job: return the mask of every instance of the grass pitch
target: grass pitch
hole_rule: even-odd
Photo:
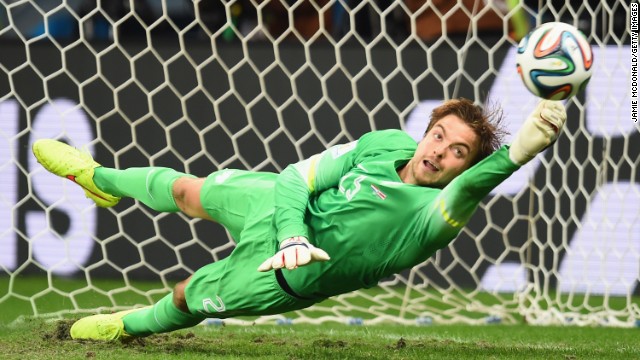
[[[76,304],[85,308],[108,307],[113,301],[123,304],[146,304],[164,295],[163,291],[150,297],[130,291],[115,292],[122,284],[112,280],[94,281],[90,289],[82,279],[49,279],[42,277],[18,277],[12,283],[8,277],[0,277],[0,359],[175,359],[334,359],[555,359],[568,360],[591,359],[640,359],[640,328],[576,327],[544,327],[496,324],[478,326],[462,325],[442,325],[406,326],[391,324],[370,326],[327,323],[320,325],[297,324],[289,325],[219,325],[199,326],[167,334],[156,335],[145,338],[107,343],[70,340],[68,330],[77,314],[63,320],[50,320],[32,317],[35,307],[40,314],[73,308],[69,295],[71,293]],[[162,288],[159,283],[135,283],[136,288],[146,290]]]
[[[558,359],[566,360],[581,359],[640,359],[640,329],[580,327],[537,327],[522,325],[489,325],[479,326],[457,325],[409,326],[390,325],[378,326],[353,326],[331,323],[316,325],[199,326],[189,329],[137,339],[107,343],[71,340],[67,333],[72,320],[47,321],[40,319],[31,319],[0,326],[0,359],[167,359],[171,358],[190,359],[214,358],[219,359],[449,359]]]

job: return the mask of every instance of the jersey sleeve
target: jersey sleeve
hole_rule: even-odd
[[[355,166],[366,158],[371,156],[400,148],[406,148],[410,142],[416,143],[401,130],[384,130],[365,134],[359,140],[344,144],[331,147],[326,150],[307,159],[291,165],[284,169],[277,179],[275,189],[275,204],[274,223],[279,241],[295,236],[303,236],[308,237],[308,232],[303,222],[306,209],[310,197],[327,189],[339,186],[340,179]]]
[[[458,176],[442,190],[428,210],[426,218],[428,223],[425,227],[429,233],[424,237],[440,243],[440,247],[445,245],[455,238],[460,231],[467,223],[483,199],[496,187],[520,167],[510,160],[508,154],[508,146],[504,146],[491,155]]]
[[[311,195],[337,185],[341,177],[354,166],[355,156],[355,150],[358,140],[346,144],[333,146],[319,154],[314,155],[307,159],[291,165],[284,169],[278,177],[275,188],[275,203],[274,224],[276,228],[278,241],[295,236],[309,236],[303,222],[304,216],[309,199]]]

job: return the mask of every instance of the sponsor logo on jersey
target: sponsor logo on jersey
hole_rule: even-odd
[[[383,200],[385,200],[387,196],[386,194],[382,192],[379,188],[372,184],[371,183],[371,187],[372,189],[374,194]]]

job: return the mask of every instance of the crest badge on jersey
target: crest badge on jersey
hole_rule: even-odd
[[[387,195],[384,193],[377,187],[375,185],[371,184],[371,187],[373,191],[373,193],[381,199],[384,200],[386,199]]]

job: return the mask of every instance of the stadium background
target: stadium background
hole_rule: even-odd
[[[323,150],[327,145],[352,140],[370,130],[407,127],[406,120],[418,103],[459,96],[484,101],[502,72],[497,71],[514,45],[503,36],[474,37],[470,45],[462,35],[434,45],[416,40],[401,48],[389,39],[373,45],[353,39],[335,47],[321,40],[313,43],[283,42],[206,41],[154,33],[149,38],[135,37],[115,44],[109,41],[81,42],[74,45],[46,37],[26,43],[13,39],[3,39],[0,61],[2,68],[3,129],[7,129],[5,149],[10,154],[2,180],[18,194],[14,201],[6,201],[11,217],[0,244],[5,276],[43,275],[168,280],[180,280],[202,265],[228,254],[232,248],[223,229],[214,224],[186,221],[180,216],[156,216],[127,198],[113,210],[79,208],[83,211],[97,211],[93,223],[86,224],[87,256],[74,258],[59,254],[60,242],[50,241],[37,255],[32,251],[41,233],[29,228],[31,215],[45,213],[51,238],[64,239],[76,218],[66,209],[59,209],[42,192],[59,192],[59,184],[39,185],[29,147],[37,137],[54,132],[78,146],[74,133],[84,131],[80,138],[92,140],[94,156],[106,166],[167,166],[201,176],[226,166],[277,172],[290,163]],[[584,131],[585,93],[568,106],[570,120],[566,128],[571,136],[562,136],[555,149],[546,153],[544,165],[533,170],[531,181],[516,198],[494,193],[458,240],[421,269],[433,286],[473,288],[496,261],[521,263],[526,255],[526,279],[541,287],[556,287],[559,266],[599,187],[608,183],[628,183],[631,189],[638,188],[637,160],[640,156],[640,134],[633,124],[629,134],[594,134]],[[84,115],[91,133],[71,127],[76,110]],[[529,242],[531,220],[515,214],[531,214],[550,220],[533,222],[538,241]],[[638,296],[638,265],[630,265],[631,293]],[[507,101],[532,104],[523,87]],[[624,41],[608,39],[600,47],[628,48]],[[608,209],[628,213],[637,221],[638,206]],[[69,110],[47,112],[48,116],[38,116],[52,105]],[[601,164],[616,162],[615,171],[603,171]],[[629,240],[637,240],[637,227],[630,226]],[[61,196],[77,190],[64,186]],[[47,265],[46,253],[58,255]],[[635,245],[630,245],[632,255],[639,259]],[[588,281],[599,282],[598,273]],[[13,104],[11,117],[6,104]],[[539,191],[548,187],[558,191]]]

